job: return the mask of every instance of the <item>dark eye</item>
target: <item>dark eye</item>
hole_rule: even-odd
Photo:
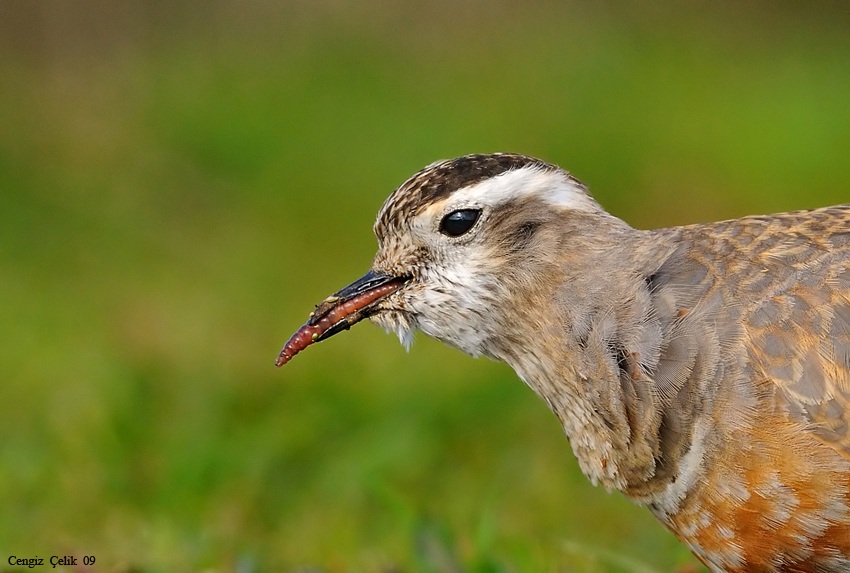
[[[479,218],[481,211],[480,209],[461,209],[450,213],[443,218],[440,224],[440,231],[444,234],[453,237],[458,237],[468,232],[473,226]]]

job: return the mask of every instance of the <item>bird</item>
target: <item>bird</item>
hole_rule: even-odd
[[[379,248],[368,273],[322,301],[282,349],[276,363],[279,367],[312,343],[323,341],[368,317],[409,346],[416,329],[473,356],[485,356],[507,363],[559,419],[582,471],[593,484],[617,491],[650,511],[713,572],[774,571],[850,571],[850,204],[817,209],[639,231],[603,209],[578,179],[555,164],[519,153],[486,153],[436,162],[420,170],[392,192],[378,213],[374,228]]]

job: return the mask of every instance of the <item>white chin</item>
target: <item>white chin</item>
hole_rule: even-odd
[[[400,343],[408,350],[413,342],[415,328],[410,322],[405,314],[397,311],[384,311],[371,316],[370,320],[382,327],[385,331],[395,333],[399,339]]]

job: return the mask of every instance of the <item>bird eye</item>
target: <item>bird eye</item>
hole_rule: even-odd
[[[481,209],[460,209],[452,212],[446,215],[442,220],[440,224],[440,231],[444,234],[453,237],[458,237],[468,232],[474,225],[478,219],[481,213]]]

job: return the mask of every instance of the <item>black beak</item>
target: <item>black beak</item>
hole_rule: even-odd
[[[372,270],[359,279],[322,301],[311,314],[309,320],[293,335],[280,352],[276,365],[281,366],[290,360],[293,356],[312,343],[322,341],[344,330],[348,330],[353,325],[374,313],[377,309],[377,303],[399,289],[407,283],[410,277],[390,275]]]
[[[374,313],[376,307],[376,303],[399,288],[406,282],[406,278],[401,278],[370,270],[367,274],[324,300],[318,305],[308,321],[308,325],[317,326],[326,319],[330,319],[330,324],[314,341],[318,342],[324,340],[344,330],[348,329],[356,323]]]

